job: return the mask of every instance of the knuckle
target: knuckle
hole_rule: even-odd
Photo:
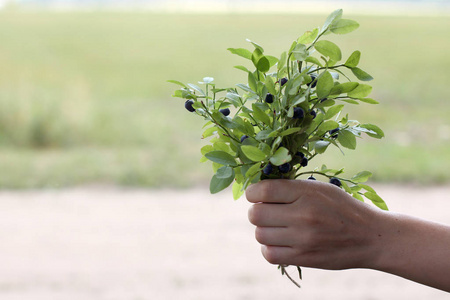
[[[251,224],[256,225],[259,223],[260,215],[259,210],[257,205],[255,204],[250,207],[248,211],[248,218]]]
[[[274,181],[270,180],[263,180],[265,181],[261,181],[259,187],[259,193],[260,201],[265,202],[270,201],[271,198],[272,200],[274,188]]]
[[[276,248],[268,246],[263,246],[262,249],[262,253],[264,257],[269,263],[274,264],[279,264],[280,262],[280,258],[278,253],[276,250]]]
[[[266,244],[266,237],[264,229],[260,227],[256,227],[255,232],[255,239],[261,244]]]

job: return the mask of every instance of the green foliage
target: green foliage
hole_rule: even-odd
[[[306,32],[292,43],[288,51],[282,53],[279,60],[265,55],[263,47],[255,42],[249,41],[254,47],[253,52],[240,48],[227,48],[230,52],[251,61],[255,71],[243,66],[236,67],[247,73],[247,83],[239,83],[232,87],[218,89],[212,80],[204,81],[204,90],[196,85],[170,81],[182,87],[175,91],[174,96],[194,100],[195,114],[204,118],[208,127],[203,134],[203,138],[211,137],[209,146],[205,146],[200,150],[204,158],[213,162],[214,174],[210,182],[210,193],[216,193],[228,187],[234,181],[232,189],[234,199],[238,199],[249,185],[260,180],[285,178],[290,179],[317,174],[334,181],[339,180],[341,188],[358,200],[364,201],[364,197],[381,209],[388,209],[382,198],[369,186],[364,184],[373,174],[367,171],[360,172],[349,179],[343,178],[344,169],[330,169],[325,166],[311,170],[304,170],[317,155],[324,154],[331,145],[339,148],[356,149],[358,139],[364,133],[376,139],[385,136],[380,128],[371,124],[361,124],[355,120],[349,120],[348,115],[340,119],[340,113],[346,104],[357,104],[361,102],[376,104],[375,100],[368,98],[373,88],[369,85],[351,81],[343,70],[349,69],[360,81],[368,81],[372,79],[370,75],[357,67],[360,60],[360,51],[354,51],[344,64],[335,64],[342,60],[342,52],[336,44],[327,40],[319,40],[322,35],[329,33],[341,34],[348,33],[358,28],[359,24],[352,20],[342,19],[342,10],[337,10],[328,17],[322,28]],[[233,107],[234,116],[225,116],[218,110],[222,107]],[[286,275],[295,285],[300,286],[286,271],[286,266],[279,265],[282,275]],[[314,57],[314,49],[322,56]],[[297,267],[298,273],[301,280],[301,268]],[[340,82],[341,73],[346,80]],[[276,70],[270,71],[276,64]]]
[[[378,102],[368,97],[372,91],[371,85],[351,81],[345,73],[348,69],[361,81],[372,80],[371,76],[357,67],[361,56],[360,51],[354,51],[344,64],[337,64],[342,58],[342,52],[336,44],[327,40],[321,40],[322,36],[329,33],[340,34],[348,33],[358,28],[359,24],[355,21],[342,18],[342,10],[337,10],[328,17],[321,29],[317,28],[306,32],[293,42],[288,51],[282,53],[279,60],[274,56],[266,55],[261,45],[249,40],[255,49],[227,48],[232,53],[252,62],[253,71],[243,66],[236,67],[247,73],[247,83],[237,83],[236,87],[218,88],[211,77],[204,78],[200,85],[170,80],[170,82],[182,87],[174,92],[174,96],[194,101],[195,114],[201,116],[207,122],[202,137],[209,138],[211,144],[202,148],[203,161],[212,160],[215,173],[210,182],[210,189],[213,194],[227,187],[234,181],[233,190],[234,197],[238,198],[249,184],[265,179],[284,178],[294,179],[312,174],[319,174],[328,179],[337,178],[342,182],[342,188],[362,202],[364,197],[371,201],[380,208],[387,209],[382,199],[367,185],[361,186],[372,174],[366,170],[348,179],[342,177],[343,169],[335,170],[323,167],[309,170],[301,163],[303,155],[310,164],[317,155],[325,153],[330,146],[352,150],[356,149],[358,139],[364,134],[374,138],[381,138],[385,135],[378,126],[371,124],[362,124],[355,120],[349,120],[348,115],[341,117],[341,112],[346,104],[374,103]],[[266,165],[281,166],[288,163],[290,169],[286,174],[275,168],[268,174],[261,172]],[[231,107],[233,114],[225,117],[219,110],[225,107]],[[271,101],[265,101],[269,93]]]

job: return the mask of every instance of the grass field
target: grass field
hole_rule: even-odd
[[[182,187],[208,183],[211,174],[209,165],[198,164],[202,121],[186,112],[182,101],[170,96],[175,87],[167,83],[167,78],[193,83],[211,75],[222,86],[231,86],[246,79],[244,73],[231,67],[246,62],[225,50],[229,47],[250,47],[244,39],[249,38],[263,45],[267,53],[277,55],[288,48],[292,41],[305,31],[322,24],[326,16],[262,15],[184,15],[140,13],[66,13],[0,12],[0,184],[2,188],[56,187],[93,183],[105,183],[159,187]],[[336,151],[322,159],[330,166],[338,168],[345,166],[350,173],[365,169],[374,171],[374,180],[388,182],[445,183],[450,181],[450,101],[448,90],[450,75],[450,19],[446,17],[388,17],[350,16],[362,25],[355,33],[332,39],[340,45],[346,58],[355,48],[362,52],[361,66],[375,77],[373,97],[381,103],[377,106],[365,105],[351,107],[348,111],[351,117],[365,122],[378,124],[386,132],[386,138],[380,141],[362,140],[355,152],[347,151],[345,157]]]

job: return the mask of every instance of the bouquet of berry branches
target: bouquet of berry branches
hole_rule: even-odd
[[[248,83],[238,83],[235,87],[225,88],[216,86],[212,77],[205,77],[199,85],[168,80],[182,87],[172,96],[185,99],[185,108],[206,120],[202,138],[209,138],[210,144],[201,148],[202,161],[211,161],[214,173],[210,182],[210,193],[216,193],[232,185],[233,197],[238,199],[250,184],[267,179],[294,179],[303,177],[312,180],[320,177],[341,188],[361,202],[366,198],[382,209],[387,209],[386,204],[373,188],[364,183],[373,175],[367,171],[362,171],[351,177],[343,177],[344,169],[330,169],[325,165],[308,168],[315,157],[324,153],[330,147],[356,149],[358,139],[364,134],[370,137],[380,139],[385,135],[377,125],[358,122],[340,114],[345,105],[362,103],[375,104],[379,103],[368,97],[372,90],[370,85],[358,81],[367,82],[374,78],[358,67],[361,51],[355,51],[343,62],[340,48],[334,43],[322,38],[328,34],[346,34],[360,27],[356,21],[342,18],[342,9],[330,13],[322,27],[306,32],[293,42],[289,49],[277,57],[265,54],[262,46],[249,40],[253,49],[229,48],[230,52],[248,60],[252,65],[251,69],[244,66],[234,67],[248,74]],[[278,267],[295,283],[285,271],[285,266]],[[350,73],[359,81],[351,80]]]

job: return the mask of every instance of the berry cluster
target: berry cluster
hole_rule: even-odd
[[[374,138],[383,138],[384,132],[374,124],[365,124],[341,115],[345,105],[362,103],[377,104],[375,100],[367,97],[373,89],[370,85],[352,80],[345,71],[350,71],[357,80],[364,82],[373,79],[370,75],[358,67],[361,55],[360,51],[354,51],[343,63],[341,49],[331,41],[321,39],[326,33],[343,34],[348,33],[359,27],[357,22],[342,18],[342,10],[337,10],[328,17],[322,27],[306,32],[293,42],[289,50],[282,53],[279,58],[264,54],[264,49],[257,43],[249,41],[254,47],[253,51],[241,48],[228,48],[230,52],[250,61],[255,70],[250,70],[244,66],[236,66],[240,70],[246,72],[248,80],[246,84],[238,83],[236,87],[218,88],[211,77],[205,77],[199,85],[170,80],[181,87],[173,96],[185,99],[185,108],[190,112],[203,117],[206,121],[202,138],[210,138],[210,143],[201,149],[202,161],[211,161],[214,173],[210,183],[210,193],[217,193],[232,184],[233,195],[235,199],[239,198],[250,184],[267,179],[288,179],[305,178],[316,181],[316,176],[325,177],[329,183],[338,186],[362,202],[366,198],[382,209],[387,209],[386,204],[369,185],[364,184],[372,174],[367,171],[360,172],[349,179],[342,177],[343,169],[331,169],[325,165],[310,169],[311,162],[317,155],[321,155],[331,146],[341,149],[355,149],[359,138],[364,134]],[[285,267],[280,266],[283,273]]]
[[[355,30],[359,25],[355,21],[342,18],[342,10],[337,10],[329,16],[322,27],[307,32],[294,41],[289,50],[282,53],[279,58],[264,54],[264,49],[259,44],[249,41],[254,47],[253,52],[242,48],[228,48],[230,52],[251,61],[256,70],[252,71],[243,66],[236,67],[248,74],[248,84],[236,84],[237,88],[217,88],[212,77],[206,77],[199,83],[206,85],[205,89],[195,84],[186,84],[176,81],[170,81],[181,86],[180,90],[175,91],[174,96],[186,99],[185,107],[189,112],[198,114],[208,121],[202,138],[212,137],[211,144],[202,148],[203,161],[212,161],[215,174],[211,180],[210,189],[213,194],[233,183],[233,193],[235,198],[239,198],[249,184],[266,179],[294,179],[304,176],[313,181],[317,175],[326,177],[328,182],[344,189],[358,199],[363,200],[362,196],[375,198],[373,189],[364,185],[365,193],[361,192],[361,183],[368,179],[370,172],[364,171],[348,179],[340,177],[344,169],[330,169],[324,166],[310,170],[305,169],[316,156],[322,154],[332,145],[338,148],[356,149],[356,140],[364,133],[371,137],[380,138],[385,134],[374,124],[362,124],[345,116],[340,116],[346,104],[357,104],[361,102],[376,104],[375,100],[367,97],[373,88],[367,84],[353,81],[345,74],[345,69],[350,70],[356,78],[363,82],[373,79],[370,75],[358,67],[361,53],[356,50],[341,64],[342,54],[338,46],[330,41],[319,39],[327,33],[343,34]],[[384,203],[377,198],[375,203],[384,209]],[[320,54],[320,59],[312,54]]]

